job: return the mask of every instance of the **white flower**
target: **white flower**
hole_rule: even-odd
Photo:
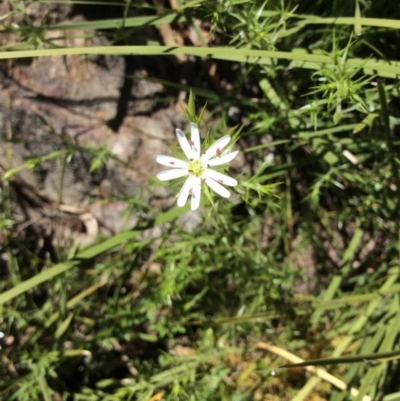
[[[212,169],[210,168],[228,163],[235,158],[238,153],[237,151],[226,154],[222,154],[222,149],[226,147],[230,141],[230,136],[224,136],[211,145],[202,155],[200,149],[200,137],[198,128],[194,123],[190,123],[191,139],[189,142],[184,133],[179,129],[176,130],[176,135],[182,149],[188,160],[186,161],[172,157],[163,155],[155,155],[154,158],[156,162],[162,165],[174,168],[157,173],[157,178],[162,181],[166,181],[181,177],[188,176],[177,197],[177,205],[181,207],[185,205],[190,194],[191,196],[191,209],[195,210],[200,206],[201,188],[202,181],[208,185],[211,189],[224,198],[230,197],[230,192],[220,184],[229,186],[233,186],[237,185],[237,181],[233,178]]]

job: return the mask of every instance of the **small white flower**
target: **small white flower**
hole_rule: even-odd
[[[201,183],[203,182],[208,185],[211,189],[224,198],[230,197],[230,192],[220,184],[229,186],[233,186],[237,185],[237,181],[233,178],[212,169],[210,168],[228,163],[235,158],[238,153],[237,151],[226,154],[222,154],[222,149],[226,147],[230,141],[230,136],[225,136],[219,139],[201,154],[200,149],[200,135],[197,127],[194,123],[190,123],[191,139],[189,142],[184,133],[179,129],[176,130],[176,135],[182,149],[188,160],[186,161],[172,157],[163,155],[155,155],[154,159],[157,163],[174,169],[162,171],[156,174],[157,178],[162,181],[166,181],[181,177],[188,176],[179,193],[177,199],[177,206],[184,207],[190,194],[191,196],[191,209],[195,210],[200,206],[201,188]]]

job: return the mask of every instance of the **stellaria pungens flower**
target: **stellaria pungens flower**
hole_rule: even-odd
[[[233,186],[237,185],[237,181],[233,178],[212,169],[212,167],[220,166],[228,163],[234,159],[238,153],[238,151],[225,154],[221,151],[229,144],[231,138],[227,135],[219,139],[215,142],[205,151],[201,152],[199,128],[193,123],[190,124],[191,136],[190,142],[180,129],[176,129],[176,135],[179,143],[184,153],[188,160],[186,161],[173,157],[162,155],[155,155],[154,160],[160,164],[172,168],[168,170],[162,171],[156,174],[157,178],[162,181],[166,181],[182,177],[188,176],[181,189],[177,197],[177,206],[184,207],[190,194],[191,198],[191,210],[197,210],[200,204],[202,182],[208,185],[211,189],[222,197],[229,198],[231,194],[223,185],[229,186]]]

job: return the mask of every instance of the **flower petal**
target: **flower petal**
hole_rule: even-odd
[[[199,159],[200,157],[200,136],[198,128],[195,123],[190,123],[191,135],[191,139],[190,143],[193,154],[195,159]]]
[[[188,167],[188,163],[182,160],[173,157],[162,155],[154,155],[154,160],[158,163],[165,166],[175,168],[183,168],[183,169]]]
[[[230,186],[234,186],[238,185],[236,179],[211,169],[206,169],[203,174],[203,177],[207,177],[212,179],[216,181],[220,184],[222,184]]]
[[[175,169],[171,170],[168,170],[162,171],[156,174],[156,177],[161,181],[166,181],[174,179],[188,175],[190,173],[186,170],[188,169]]]
[[[222,156],[206,161],[207,167],[216,166],[217,166],[229,163],[231,161],[237,156],[238,152],[239,151],[235,151],[235,152],[230,153],[222,155]]]
[[[229,198],[231,194],[230,193],[230,192],[216,181],[215,182],[212,178],[208,178],[208,176],[205,180],[205,183],[215,192],[222,197],[227,198]]]
[[[179,194],[178,193],[177,206],[182,207],[186,204],[189,194],[193,187],[196,183],[198,179],[197,177],[189,176],[183,185]]]
[[[206,162],[216,155],[219,155],[224,147],[228,146],[227,145],[230,141],[230,136],[224,136],[216,141],[215,143],[210,146],[207,150],[201,157],[201,161]]]
[[[197,181],[193,187],[192,186],[191,201],[191,210],[197,210],[200,204],[201,196],[201,179],[198,177],[196,177]]]
[[[194,159],[194,153],[185,135],[180,129],[176,129],[176,135],[180,145],[187,158],[190,160]]]

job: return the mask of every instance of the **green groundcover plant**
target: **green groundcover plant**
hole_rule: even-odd
[[[196,86],[150,76],[144,78],[187,93],[187,131],[177,129],[177,142],[168,155],[155,155],[155,162],[172,169],[159,171],[137,197],[123,199],[131,213],[140,217],[136,226],[80,248],[75,242],[58,249],[54,260],[33,252],[13,212],[13,185],[21,172],[38,168],[47,160],[69,161],[77,151],[91,154],[90,174],[109,161],[122,162],[105,148],[80,148],[66,141],[62,148],[23,162],[17,167],[1,166],[0,209],[0,400],[254,400],[376,400],[391,401],[400,400],[400,307],[399,228],[400,162],[399,141],[400,10],[395,1],[345,1],[228,0],[124,1],[70,1],[8,1],[1,16],[0,58],[6,63],[32,62],[42,57],[108,55],[150,59],[153,64],[170,57],[186,56],[205,64],[212,63],[220,73]],[[86,18],[47,18],[31,11],[32,4],[53,8],[68,5]],[[169,210],[152,204],[147,196],[161,186],[178,199]],[[166,26],[174,32],[189,32],[192,39],[171,45],[160,39]],[[82,46],[63,47],[59,41],[72,33],[80,35]],[[3,148],[11,143],[6,131],[1,133]],[[104,37],[103,45],[92,45],[90,39]],[[164,106],[168,100],[155,96],[153,102]],[[156,43],[148,28],[160,33]],[[170,179],[181,179],[176,188]]]

